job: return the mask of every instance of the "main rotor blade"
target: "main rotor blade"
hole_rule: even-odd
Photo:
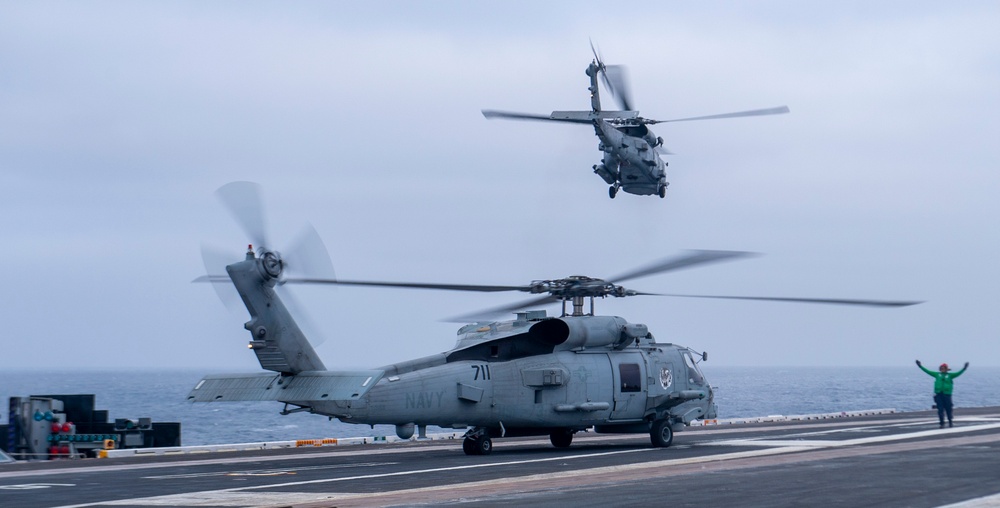
[[[194,283],[232,283],[231,278],[227,275],[203,275],[198,277],[197,277],[190,282]]]
[[[876,300],[852,299],[820,298],[771,297],[741,296],[715,295],[672,294],[654,293],[643,293],[649,295],[691,298],[728,299],[741,300],[771,301],[795,303],[809,303],[843,305],[867,306],[876,307],[902,307],[915,305],[923,303],[923,301],[898,301]]]
[[[275,289],[284,303],[286,308],[295,320],[301,332],[312,347],[316,348],[326,342],[326,336],[311,318],[305,307],[301,303],[292,293],[290,288],[279,287]]]
[[[485,118],[489,119],[500,118],[505,119],[528,120],[548,121],[568,123],[593,124],[593,120],[564,118],[553,118],[549,115],[544,115],[524,113],[510,112],[485,109],[481,111]]]
[[[463,291],[484,292],[521,291],[529,292],[532,287],[528,286],[471,285],[432,283],[419,283],[372,281],[345,280],[317,278],[287,278],[282,282],[296,284],[323,284],[340,285],[407,288],[416,289],[429,289]]]
[[[693,250],[686,254],[676,257],[667,258],[624,273],[617,276],[606,279],[608,282],[617,283],[654,274],[677,270],[698,265],[722,261],[735,258],[755,256],[756,253],[740,251],[702,250]]]
[[[222,186],[216,192],[217,196],[231,213],[247,235],[250,242],[258,247],[273,247],[268,243],[265,231],[263,207],[259,185],[251,182],[237,181]]]
[[[441,321],[450,322],[469,323],[484,320],[490,320],[498,315],[513,312],[524,308],[545,305],[551,303],[560,301],[559,298],[549,295],[522,301],[517,303],[496,307],[462,315],[444,319]]]
[[[675,122],[699,120],[733,118],[738,117],[761,116],[790,113],[790,109],[786,106],[754,110],[731,113],[695,117],[666,120],[654,120],[646,119],[645,124],[654,124],[670,122]]]

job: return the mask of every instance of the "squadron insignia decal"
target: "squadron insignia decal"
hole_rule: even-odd
[[[662,367],[660,373],[660,384],[663,389],[668,389],[672,384],[672,373],[668,367]]]

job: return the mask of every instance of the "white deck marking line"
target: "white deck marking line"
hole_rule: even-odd
[[[302,471],[339,469],[382,466],[399,464],[396,462],[370,462],[366,463],[334,464],[330,465],[303,466],[286,468],[252,469],[209,472],[151,476],[141,477],[144,479],[167,479],[190,478],[220,476],[234,476],[243,475],[247,476],[258,475],[272,475]]]
[[[937,424],[937,420],[924,419],[923,420],[883,425],[868,425],[856,427],[831,429],[830,430],[785,434],[779,437],[784,439],[803,436],[819,436],[843,433],[848,433],[860,431],[867,431],[892,428],[923,426],[931,424]],[[749,440],[768,439],[772,438],[765,436],[758,438],[748,438]],[[968,422],[973,419],[963,419],[962,421]],[[991,422],[997,420],[987,420]]]
[[[960,502],[939,507],[940,508],[983,508],[996,507],[1000,506],[1000,493],[991,495],[975,498]]]
[[[888,442],[932,436],[966,433],[1000,428],[1000,423],[978,425],[969,425],[944,429],[936,429],[884,436],[877,436],[838,441],[812,440],[792,440],[763,438],[710,441],[700,443],[701,445],[720,446],[754,446],[777,447],[796,446],[812,448],[842,447],[884,442]]]
[[[366,479],[372,479],[454,471],[506,465],[514,465],[649,451],[657,450],[651,447],[637,450],[620,451],[484,464],[477,464],[336,478],[312,480],[204,491],[149,497],[60,506],[54,508],[81,508],[99,506],[262,506],[260,502],[249,504],[245,503],[247,491]],[[601,474],[696,464],[700,463],[776,455],[809,450],[809,447],[788,447],[737,452],[688,458],[636,463],[585,469],[587,474]],[[523,481],[527,479],[534,480],[556,479],[579,476],[581,470],[573,470],[518,477],[508,477],[461,484],[462,488],[479,485],[500,485]],[[368,496],[372,493],[346,493],[342,494],[320,493],[292,493],[277,493],[283,496],[310,496],[313,501],[321,501]],[[455,485],[450,484],[407,490],[409,492],[425,492],[454,489]],[[244,499],[244,505],[230,500],[237,497]],[[284,497],[282,503],[287,504],[288,497]]]

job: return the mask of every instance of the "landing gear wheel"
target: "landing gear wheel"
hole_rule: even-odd
[[[615,185],[613,185],[609,187],[609,197],[613,200],[616,196],[618,189]]]
[[[475,441],[476,447],[476,451],[478,455],[489,455],[492,451],[492,440],[488,437],[484,437]]]
[[[565,448],[570,446],[573,439],[573,435],[572,431],[566,430],[557,430],[550,433],[550,440],[553,446],[557,448]]]
[[[673,437],[673,431],[669,419],[662,419],[654,422],[650,431],[651,442],[654,447],[668,447],[671,445]]]
[[[658,194],[660,198],[665,198],[666,187],[665,185],[661,185],[658,189]]]
[[[484,437],[478,438],[465,438],[463,441],[463,451],[468,455],[489,455],[492,451],[492,440],[488,437]]]

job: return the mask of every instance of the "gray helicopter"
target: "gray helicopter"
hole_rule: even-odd
[[[366,281],[290,276],[287,271],[309,272],[329,262],[327,250],[312,228],[300,244],[307,252],[290,251],[286,257],[271,248],[263,232],[261,207],[256,185],[236,181],[218,190],[253,242],[242,260],[225,266],[226,275],[211,274],[194,280],[234,285],[251,317],[244,326],[251,334],[249,345],[265,372],[242,375],[212,375],[204,377],[187,396],[194,402],[241,401],[277,401],[286,404],[282,414],[306,411],[357,424],[392,424],[401,439],[413,437],[415,426],[466,429],[462,448],[467,455],[489,455],[495,438],[547,434],[555,447],[569,447],[576,432],[592,429],[599,433],[648,433],[654,447],[669,447],[675,434],[696,419],[715,418],[717,412],[713,390],[697,365],[708,355],[680,345],[657,342],[646,325],[594,313],[595,298],[649,295],[747,299],[894,307],[920,302],[663,294],[627,290],[621,283],[642,277],[752,255],[741,251],[692,251],[605,279],[577,276],[512,286]],[[490,292],[518,291],[542,296],[478,313],[484,315],[518,311],[514,320],[474,322],[460,327],[455,347],[445,352],[368,370],[328,371],[276,290],[287,284],[325,284]],[[562,301],[562,315],[550,318],[544,310],[518,310]]]
[[[657,195],[664,199],[669,184],[666,180],[666,163],[659,155],[672,153],[663,147],[663,139],[652,132],[647,126],[661,123],[781,114],[790,112],[787,106],[722,114],[667,120],[644,119],[634,108],[624,66],[617,65],[605,65],[591,44],[595,58],[585,71],[590,80],[591,111],[555,111],[548,115],[543,115],[492,110],[482,110],[483,115],[489,119],[498,118],[560,122],[592,125],[599,140],[598,149],[604,153],[602,163],[593,166],[593,171],[609,185],[609,196],[614,200],[619,190],[638,195]],[[598,74],[602,79],[607,90],[619,103],[621,111],[602,111],[598,81]]]

